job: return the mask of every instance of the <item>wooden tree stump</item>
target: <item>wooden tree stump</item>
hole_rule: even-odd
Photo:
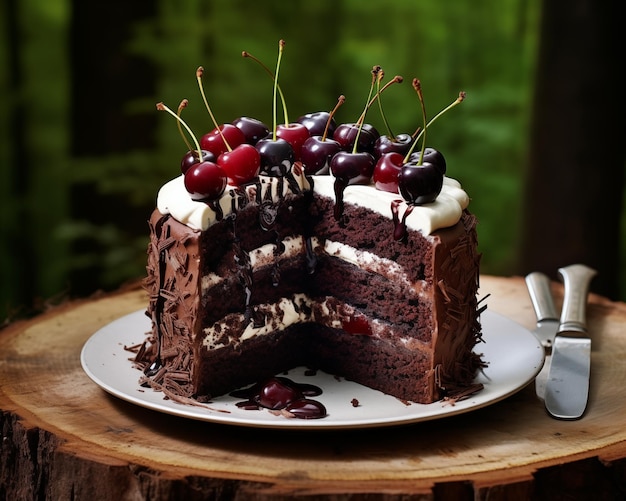
[[[3,433],[0,460],[0,499],[35,500],[262,499],[282,500],[305,494],[310,499],[451,499],[623,499],[626,494],[626,340],[626,306],[592,294],[587,316],[593,341],[591,394],[587,414],[579,421],[552,420],[536,397],[532,384],[506,400],[466,414],[409,425],[376,429],[321,431],[270,430],[201,422],[151,411],[112,397],[92,382],[81,369],[80,352],[85,341],[102,326],[123,315],[146,307],[146,297],[139,288],[97,298],[64,304],[33,320],[16,323],[0,331],[0,427]],[[533,328],[535,319],[523,278],[481,277],[481,295],[492,294],[487,301],[491,310],[505,315],[526,327]],[[554,284],[555,294],[561,298],[561,285]]]

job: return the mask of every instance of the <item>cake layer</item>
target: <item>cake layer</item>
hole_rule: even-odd
[[[433,395],[435,379],[435,371],[432,364],[432,353],[413,350],[370,336],[355,336],[341,329],[335,329],[312,323],[289,326],[282,330],[273,331],[263,338],[253,337],[235,347],[231,346],[224,349],[199,353],[198,395],[218,395],[281,373],[298,366],[305,366],[364,384],[372,388],[408,400],[421,401],[427,403],[439,398],[438,392]],[[352,396],[346,395],[348,402]]]

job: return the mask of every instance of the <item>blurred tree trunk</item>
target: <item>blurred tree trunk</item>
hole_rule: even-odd
[[[599,272],[592,284],[592,290],[616,299],[619,291],[620,237],[620,219],[624,187],[625,150],[623,145],[625,108],[623,66],[623,26],[613,1],[613,8],[594,0],[561,0],[543,3],[543,12],[532,115],[522,240],[521,273],[539,270],[555,278],[557,268],[578,262],[594,267]]]
[[[137,24],[153,18],[157,10],[157,2],[153,0],[145,2],[129,2],[125,0],[111,0],[107,2],[87,2],[71,0],[72,21],[70,31],[72,72],[71,93],[72,97],[71,116],[71,149],[77,168],[85,168],[82,164],[89,165],[87,160],[154,148],[156,140],[156,131],[153,106],[139,112],[130,110],[133,102],[142,98],[153,99],[156,83],[155,67],[146,59],[130,53],[128,45]],[[97,182],[82,182],[71,185],[71,217],[78,221],[88,221],[101,228],[114,220],[121,231],[126,230],[131,234],[142,234],[146,229],[146,218],[127,217],[134,211],[128,197],[102,192]],[[74,267],[69,271],[69,281],[72,286],[71,294],[80,296],[89,294],[102,285],[97,281],[107,266],[101,261]],[[94,235],[87,235],[73,240],[73,255],[104,255],[105,249]],[[119,242],[120,247],[128,242]]]

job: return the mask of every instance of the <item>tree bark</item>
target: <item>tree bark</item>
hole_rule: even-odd
[[[599,270],[591,290],[614,299],[619,296],[620,232],[624,184],[624,126],[625,102],[622,95],[624,85],[622,52],[624,31],[614,7],[592,0],[562,0],[544,3],[532,114],[526,190],[524,204],[525,209],[520,260],[520,272],[541,271],[554,278],[559,267],[580,261]]]

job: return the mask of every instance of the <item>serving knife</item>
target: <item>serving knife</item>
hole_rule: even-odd
[[[536,328],[533,332],[539,340],[544,348],[545,352],[545,360],[543,366],[535,379],[535,388],[537,396],[543,400],[545,393],[545,383],[549,368],[552,350],[552,345],[559,327],[559,316],[556,309],[551,291],[549,277],[543,273],[539,272],[532,272],[525,277],[526,282],[530,297],[537,319]]]
[[[587,334],[586,317],[587,297],[591,281],[597,272],[593,269],[581,264],[576,264],[558,269],[559,273],[564,283],[564,299],[559,328],[552,346],[552,355],[545,390],[545,406],[550,415],[559,419],[579,419],[585,411],[588,399],[590,370],[591,340]]]

